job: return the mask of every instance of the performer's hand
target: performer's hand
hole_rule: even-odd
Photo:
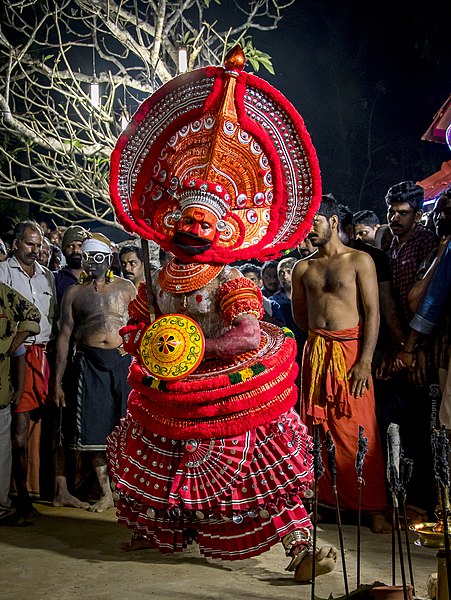
[[[371,366],[371,362],[357,361],[349,371],[348,374],[348,379],[350,382],[350,393],[356,398],[362,397],[366,390],[370,388]]]
[[[136,324],[129,324],[121,328],[119,332],[123,340],[123,347],[126,352],[132,356],[139,357],[139,348],[141,339],[141,335],[147,325],[143,323]]]

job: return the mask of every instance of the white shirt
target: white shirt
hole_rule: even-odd
[[[16,257],[12,257],[0,263],[0,281],[8,285],[16,290],[35,305],[39,310],[41,314],[40,331],[38,335],[31,336],[26,340],[25,344],[36,344],[47,343],[52,337],[53,324],[56,318],[56,311],[57,307],[56,298],[56,292],[53,274],[50,270],[42,266],[36,261],[34,264],[34,275],[31,277],[24,271]]]

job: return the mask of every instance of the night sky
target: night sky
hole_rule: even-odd
[[[298,0],[287,9],[278,29],[272,32],[254,34],[255,46],[271,54],[276,74],[273,78],[262,68],[257,74],[268,80],[285,94],[302,115],[317,151],[321,167],[324,192],[333,192],[339,201],[349,205],[351,209],[368,208],[375,210],[381,218],[385,216],[384,195],[391,185],[405,179],[421,180],[438,170],[443,161],[451,160],[451,152],[445,144],[421,141],[435,114],[451,92],[450,19],[445,13],[444,3],[428,3],[417,9],[411,5],[402,17],[391,14],[379,3]]]

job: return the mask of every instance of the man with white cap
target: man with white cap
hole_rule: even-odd
[[[125,412],[129,388],[127,380],[130,358],[121,348],[122,340],[118,331],[128,320],[128,303],[134,298],[136,291],[132,283],[122,278],[115,278],[109,269],[113,258],[109,239],[101,234],[94,233],[88,235],[82,246],[82,262],[85,274],[82,283],[69,287],[64,295],[61,307],[60,331],[57,340],[57,347],[54,400],[58,406],[67,406],[61,381],[67,365],[71,336],[75,344],[73,360],[75,364],[71,372],[73,383],[65,389],[73,390],[67,405],[71,413],[70,448],[92,453],[93,464],[101,489],[101,498],[93,505],[88,508],[92,511],[101,512],[113,506],[113,501],[107,469],[105,452],[106,439]],[[63,495],[67,490],[65,477],[61,476],[57,483]]]

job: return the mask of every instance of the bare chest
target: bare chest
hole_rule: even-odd
[[[79,292],[73,304],[74,314],[74,319],[91,319],[101,315],[104,317],[123,314],[125,319],[127,319],[129,296],[115,287],[107,285],[97,289],[91,284],[85,286],[81,286]]]
[[[343,261],[332,261],[321,263],[318,261],[312,261],[313,264],[309,268],[304,278],[304,282],[307,292],[314,294],[340,294],[355,290],[356,283],[354,270],[348,264]]]

